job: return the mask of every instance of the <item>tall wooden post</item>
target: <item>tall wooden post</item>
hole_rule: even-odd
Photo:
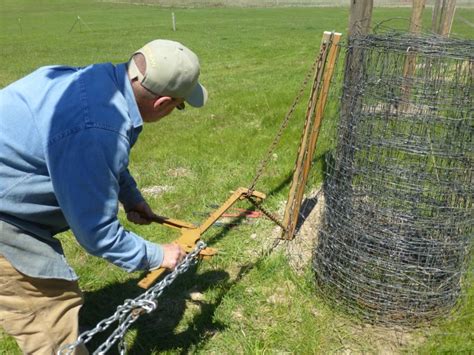
[[[348,36],[364,34],[368,33],[370,28],[372,15],[373,5],[373,0],[351,0]]]
[[[323,74],[318,70],[312,90],[312,94],[308,108],[307,121],[301,142],[292,183],[286,208],[283,223],[287,228],[283,233],[283,239],[293,239],[305,186],[316,145],[327,95],[328,88],[334,68],[334,62],[337,55],[337,44],[341,34],[324,33],[322,44],[329,40],[330,35],[333,42],[329,51],[324,53],[324,62],[328,61],[328,65]],[[363,74],[362,57],[362,51],[350,49],[351,37],[368,34],[370,30],[373,6],[373,0],[351,0],[351,12],[349,20],[349,48],[346,59],[345,68],[345,82],[351,81],[360,82]],[[345,92],[341,110],[342,114],[351,114],[354,107],[354,100],[360,102],[355,92]],[[316,118],[313,124],[309,124],[309,120]],[[353,84],[344,86],[354,88]],[[352,132],[346,132],[350,137]]]
[[[422,15],[426,4],[426,0],[413,0],[413,4],[411,16],[410,26],[409,31],[412,33],[420,33],[422,29]]]
[[[341,103],[340,115],[347,124],[340,126],[338,136],[339,141],[338,146],[342,146],[346,145],[353,146],[355,138],[355,133],[362,108],[361,98],[362,86],[364,81],[364,52],[359,48],[354,48],[353,44],[357,37],[361,37],[368,34],[370,31],[373,6],[373,0],[351,0],[348,36],[348,48],[346,52],[346,57],[344,71],[344,82]],[[352,191],[351,187],[352,183],[352,167],[354,151],[344,153],[344,159],[336,159],[331,178],[342,196],[346,196],[348,200],[351,198]],[[336,156],[343,153],[342,149],[336,149]],[[342,168],[336,164],[345,164]]]
[[[404,82],[401,88],[402,92],[402,102],[400,106],[400,111],[405,111],[409,109],[407,102],[408,102],[411,90],[412,84],[412,79],[415,73],[416,63],[416,53],[412,52],[408,52],[405,61],[404,70],[403,72]],[[410,23],[409,30],[412,34],[419,34],[422,29],[422,15],[426,4],[426,0],[413,0],[413,4]]]
[[[454,17],[456,6],[456,0],[436,0],[436,2],[433,10],[432,21],[432,31],[443,36],[449,37],[451,30],[452,24]]]

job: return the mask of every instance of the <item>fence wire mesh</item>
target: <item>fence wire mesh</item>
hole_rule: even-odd
[[[474,146],[472,141],[474,129],[472,96],[474,65],[474,41],[395,33],[386,33],[353,38],[347,48],[335,151],[327,161],[327,170],[324,189],[326,202],[324,224],[319,234],[314,256],[314,268],[318,285],[323,295],[351,312],[373,321],[390,324],[412,325],[431,320],[450,312],[461,294],[472,251],[474,211],[473,206],[473,172]]]

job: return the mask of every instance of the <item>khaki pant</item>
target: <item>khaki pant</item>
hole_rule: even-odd
[[[62,345],[73,343],[77,339],[78,333],[78,314],[83,302],[83,298],[77,282],[55,279],[43,279],[29,277],[17,271],[4,257],[0,255],[0,324],[8,334],[14,337],[24,354],[54,355]],[[89,354],[83,345],[75,349],[74,354]]]

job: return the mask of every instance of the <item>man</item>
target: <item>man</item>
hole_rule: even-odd
[[[200,68],[197,56],[180,43],[166,40],[154,40],[135,53],[129,62],[115,66],[109,63],[79,68],[60,66],[44,67],[0,90],[0,325],[15,338],[24,353],[52,354],[65,344],[74,342],[78,335],[78,313],[83,301],[76,274],[66,263],[61,245],[54,235],[70,228],[81,246],[92,255],[99,256],[128,271],[147,270],[161,267],[173,269],[185,254],[176,244],[158,245],[147,241],[122,227],[117,218],[118,202],[122,203],[130,221],[140,224],[149,224],[155,214],[142,196],[127,168],[130,150],[136,141],[144,122],[155,122],[169,114],[176,108],[183,109],[186,102],[195,107],[202,107],[207,99],[207,91],[198,82]],[[77,348],[78,353],[87,352],[86,348]]]

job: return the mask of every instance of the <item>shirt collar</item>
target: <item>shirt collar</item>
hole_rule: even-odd
[[[132,87],[130,81],[128,77],[127,68],[127,63],[123,63],[116,66],[116,72],[117,78],[120,84],[123,84],[123,93],[126,99],[127,104],[130,118],[132,122],[134,128],[141,127],[143,124],[143,120],[140,114],[135,98]]]

